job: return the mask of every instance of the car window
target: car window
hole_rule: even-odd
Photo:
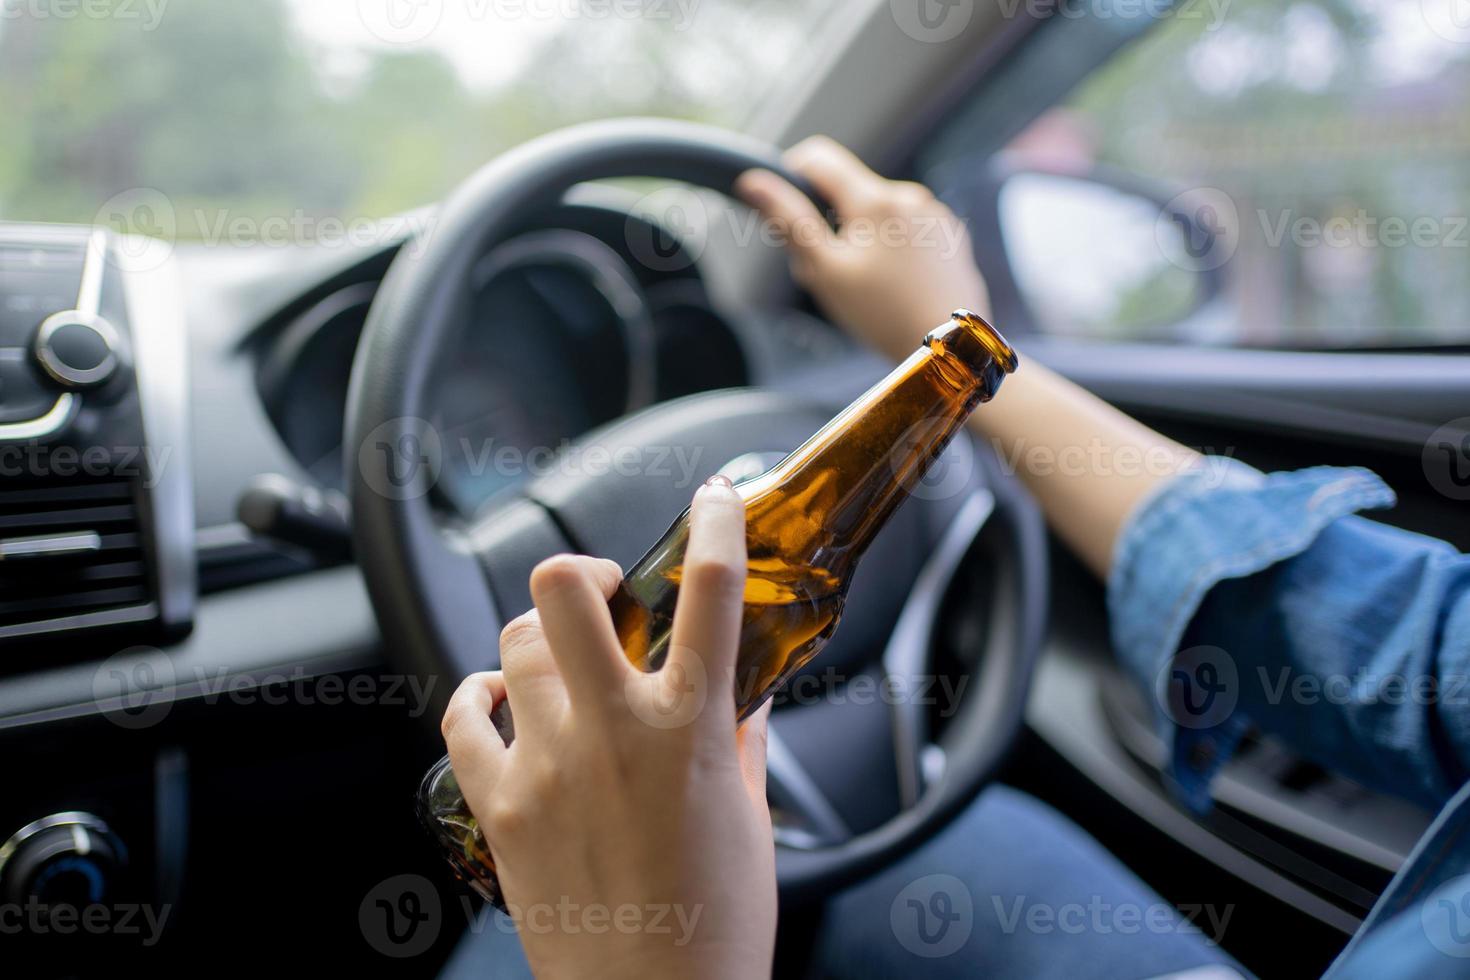
[[[992,157],[999,228],[1016,287],[1037,330],[1106,339],[1302,348],[1439,346],[1470,344],[1470,73],[1470,17],[1459,17],[1455,2],[1380,0],[1235,0],[1224,4],[1184,3],[1114,54]]]
[[[122,228],[208,242],[285,244],[372,234],[371,221],[435,202],[483,162],[529,138],[576,122],[629,114],[677,117],[739,127],[768,93],[762,79],[788,84],[827,16],[850,14],[827,0],[58,0],[0,1],[0,218],[113,224],[116,214],[134,217]]]

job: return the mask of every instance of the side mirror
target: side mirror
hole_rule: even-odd
[[[1099,168],[1081,174],[1022,170],[993,170],[983,182],[988,200],[975,202],[990,220],[990,241],[983,247],[977,234],[977,255],[991,281],[998,322],[1018,321],[1043,334],[1099,339],[1207,341],[1219,321],[1208,314],[1222,290],[1224,266],[1238,238],[1238,230],[1225,222],[1227,207],[1215,207],[1207,192],[1174,195],[1130,174]]]

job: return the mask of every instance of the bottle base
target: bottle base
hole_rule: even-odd
[[[453,772],[449,757],[445,756],[426,773],[416,797],[415,810],[420,821],[438,845],[456,875],[496,909],[505,912],[506,906],[486,839],[464,798]]]

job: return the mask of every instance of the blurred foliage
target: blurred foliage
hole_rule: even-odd
[[[665,19],[571,19],[530,39],[525,67],[504,85],[470,89],[449,59],[434,46],[357,46],[350,51],[355,67],[346,77],[324,70],[321,44],[298,31],[293,6],[281,0],[167,0],[155,24],[137,16],[139,0],[89,0],[87,10],[113,10],[118,16],[44,16],[19,6],[0,22],[0,97],[6,136],[0,143],[0,216],[13,219],[90,222],[110,196],[138,188],[161,190],[178,210],[180,236],[208,234],[218,215],[259,219],[303,212],[349,219],[393,214],[438,199],[482,162],[530,137],[579,120],[634,113],[736,123],[762,93],[751,77],[779,78],[804,44],[803,28],[828,7],[826,0],[700,0],[685,31]],[[501,26],[488,19],[474,25],[488,34]]]
[[[1234,201],[1241,243],[1227,270],[1236,315],[1227,322],[1216,319],[1206,335],[1178,339],[1267,345],[1321,347],[1464,343],[1470,340],[1470,285],[1463,274],[1470,257],[1470,236],[1463,224],[1470,202],[1470,46],[1436,36],[1415,5],[1386,0],[1231,0],[1218,23],[1205,15],[1171,17],[1086,79],[1065,104],[1094,145],[1096,160],[1157,179],[1161,189],[1220,188]],[[1164,339],[1158,325],[1141,327],[1138,296],[1122,295],[1112,321],[1088,329],[1111,336]],[[1289,229],[1302,218],[1315,227],[1364,215],[1369,219],[1345,246],[1303,241]],[[1428,245],[1394,245],[1381,226],[1388,219],[1432,221],[1440,240]],[[1202,15],[1208,5],[1190,4],[1180,9]]]

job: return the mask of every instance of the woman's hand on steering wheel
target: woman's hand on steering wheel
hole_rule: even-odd
[[[887,180],[869,169],[849,150],[827,137],[811,137],[791,149],[782,160],[792,172],[804,177],[834,207],[840,230],[833,231],[809,197],[780,176],[765,170],[748,171],[735,185],[738,195],[770,221],[787,244],[794,278],[815,297],[828,316],[895,360],[908,356],[933,324],[943,322],[953,308],[963,306],[989,316],[988,296],[964,223],[923,184]]]

